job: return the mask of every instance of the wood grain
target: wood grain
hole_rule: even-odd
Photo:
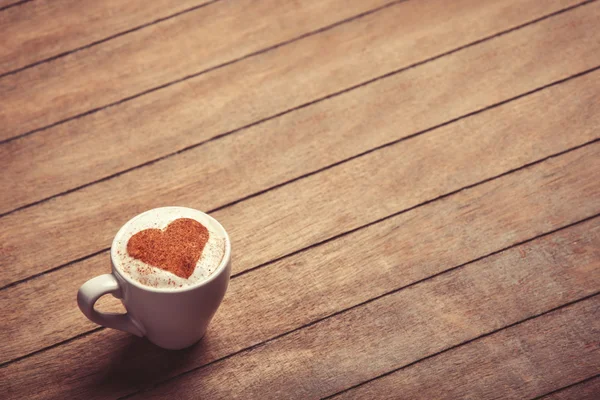
[[[108,271],[110,262],[107,254],[102,254],[90,259],[67,267],[63,270],[40,277],[29,283],[10,288],[0,300],[0,309],[8,309],[13,301],[27,306],[27,313],[15,313],[0,322],[0,343],[8,344],[0,352],[0,363],[79,334],[94,326],[81,316],[71,296],[85,280]],[[571,133],[576,137],[584,130],[572,121],[582,121],[593,126],[596,120],[587,116],[599,116],[600,100],[593,101],[600,89],[600,71],[573,80],[489,111],[448,131],[447,137],[459,136],[462,130],[480,131],[497,129],[496,136],[501,138],[507,130],[513,130],[513,124],[496,126],[492,121],[513,121],[514,125],[519,127],[519,132],[528,132],[524,139],[534,131],[557,133],[540,136],[539,142],[556,142],[566,124],[570,125]],[[585,159],[578,169],[569,170],[570,178],[561,173],[560,186],[543,183],[533,180],[531,184],[538,191],[539,203],[527,204],[525,195],[517,191],[521,204],[517,210],[500,206],[507,201],[501,197],[496,199],[498,211],[504,213],[493,221],[504,230],[521,229],[518,225],[520,212],[530,206],[530,213],[526,217],[541,216],[541,212],[549,210],[545,218],[551,218],[555,226],[564,225],[600,211],[590,196],[597,194],[600,189],[593,185],[595,164],[589,164]],[[410,241],[410,229],[402,242],[410,243],[411,254],[428,254],[427,249]],[[553,110],[548,115],[530,114],[525,111],[542,108],[551,101],[555,101]],[[472,236],[469,230],[465,228],[460,235],[469,238],[469,243],[475,243],[480,235]],[[494,214],[492,209],[480,205],[476,210],[483,207],[490,222]],[[453,216],[447,226],[460,226],[460,218]],[[423,226],[411,226],[412,232],[425,230]],[[534,230],[519,238],[540,233],[544,230]],[[531,228],[535,226],[535,220],[529,220],[525,225]],[[241,220],[237,224],[244,226],[252,222]],[[464,262],[468,259],[454,260],[448,264]],[[557,205],[548,202],[545,197],[554,199]],[[438,224],[428,219],[427,226]],[[246,268],[256,265],[249,260]],[[555,219],[554,215],[561,215],[565,219]],[[564,199],[564,208],[557,199]],[[580,113],[586,107],[590,107],[588,112]],[[487,251],[494,251],[484,246]],[[438,212],[444,214],[447,210]],[[515,221],[515,226],[509,223]]]
[[[238,135],[229,136],[148,166],[9,215],[2,219],[5,228],[0,234],[5,256],[1,260],[0,283],[7,284],[108,247],[112,236],[125,221],[137,213],[159,205],[178,204],[209,210],[372,148],[570,75],[600,63],[600,41],[597,52],[589,51],[593,44],[575,34],[578,29],[586,36],[588,17],[600,9],[582,7],[538,24],[408,71],[249,129]],[[590,140],[596,137],[594,121],[598,118],[598,91],[594,89],[586,95],[566,92],[579,107],[565,106],[569,113],[568,127],[578,134],[564,135],[564,129],[541,122],[543,127],[523,136],[517,129],[520,123],[527,124],[528,110],[515,110],[516,120],[493,119],[476,130],[463,130],[461,125],[403,143],[352,161],[215,213],[232,233],[234,247],[246,249],[235,259],[234,268],[239,271],[280,256],[426,200]],[[265,226],[289,236],[289,240],[274,246]],[[554,107],[554,99],[543,104],[560,116],[563,110]],[[496,134],[488,135],[489,123],[497,127]],[[501,64],[495,76],[490,75],[490,67]],[[526,65],[540,69],[529,68],[531,75],[522,72]],[[413,174],[415,168],[423,171],[424,177]],[[258,236],[247,235],[260,227]],[[498,152],[490,152],[488,146],[496,146]],[[339,208],[340,212],[333,215],[329,210]],[[486,57],[491,64],[478,62]],[[513,63],[501,63],[507,59],[515,59]],[[473,169],[473,160],[481,166]]]
[[[299,106],[368,80],[519,25],[571,4],[564,1],[542,2],[535,0],[513,0],[500,2],[458,1],[433,0],[403,2],[313,36],[230,65],[108,109],[61,124],[41,133],[25,137],[0,146],[0,187],[7,188],[0,207],[0,214],[141,164],[260,120]]]
[[[315,2],[283,2],[276,0],[240,0],[236,1],[221,1],[89,48],[0,79],[0,92],[4,102],[0,111],[0,138],[12,137],[112,103],[233,60],[351,17],[387,3],[390,0],[327,0]]]
[[[589,163],[591,156],[581,149],[450,196],[266,266],[233,279],[223,305],[212,324],[209,333],[200,345],[185,352],[163,351],[143,341],[113,330],[100,331],[9,365],[4,373],[15,378],[12,383],[15,396],[34,398],[39,388],[46,388],[49,382],[61,382],[60,387],[50,386],[49,390],[60,397],[114,397],[226,356],[360,303],[487,254],[577,221],[600,211],[596,202],[598,183],[594,166]],[[571,300],[586,288],[597,288],[597,274],[586,277],[600,261],[596,256],[600,219],[595,219],[471,265],[474,275],[489,283],[501,281],[488,274],[505,274],[509,269],[512,283],[537,294],[530,299],[546,296],[558,305]],[[7,298],[26,307],[30,316],[36,315],[45,304],[45,321],[39,318],[8,317],[0,332],[10,332],[0,343],[21,344],[26,347],[43,344],[46,336],[57,338],[82,333],[73,328],[89,329],[92,325],[77,311],[74,300],[68,298],[86,278],[108,271],[107,259],[96,258],[9,289]],[[520,302],[530,294],[522,290],[516,298],[505,292],[502,304],[513,312],[527,312]],[[37,328],[37,335],[26,329],[12,328],[18,323]],[[552,292],[536,291],[534,286],[552,288]],[[518,276],[537,277],[521,284]],[[14,352],[13,345],[2,348],[3,352]]]
[[[554,291],[546,286],[538,286],[534,281],[542,282],[521,269],[519,274],[511,268],[518,255],[509,264],[489,265],[473,274],[468,270],[442,276],[418,286],[390,295],[267,344],[186,375],[134,398],[152,399],[172,396],[215,399],[246,398],[277,399],[292,395],[297,398],[315,398],[329,395],[347,387],[507,325],[552,308]],[[396,398],[400,389],[404,398],[494,398],[500,392],[503,398],[528,398],[597,372],[600,361],[597,341],[600,334],[600,295],[585,301],[457,349],[441,356],[443,364],[435,367],[436,357],[405,371],[414,378],[377,392],[380,396],[355,398]],[[521,282],[531,280],[531,286],[540,296],[521,291]],[[599,265],[588,265],[588,271],[577,279],[591,278]],[[582,251],[593,252],[594,248],[589,247]],[[527,269],[536,267],[527,262]]]
[[[550,395],[544,396],[539,400],[596,400],[598,395],[600,392],[600,377],[595,378],[564,389]]]
[[[597,398],[600,367],[600,144],[600,68],[600,2],[574,6],[574,0],[481,2],[439,0],[353,3],[331,0],[322,3],[221,1],[23,71],[0,78],[0,97],[24,87],[24,95],[6,99],[31,102],[6,114],[35,125],[74,112],[135,89],[165,82],[197,67],[206,68],[294,35],[301,37],[145,95],[0,145],[0,192],[18,207],[25,198],[38,203],[5,215],[0,232],[0,287],[0,311],[0,398],[320,398],[332,396],[359,398]],[[206,337],[191,349],[175,352],[159,349],[142,339],[91,324],[77,310],[73,295],[84,280],[109,270],[105,243],[123,221],[142,209],[175,203],[208,210],[224,224],[234,240],[234,276],[227,296]],[[22,12],[10,29],[40,21],[38,33],[55,23]],[[497,33],[533,15],[552,13],[547,6],[568,8],[502,34]],[[83,22],[106,11],[113,1],[81,10]],[[114,18],[133,21],[164,2]],[[111,312],[123,309],[115,298],[103,297],[100,307]],[[463,47],[401,71],[392,71],[457,46]],[[232,130],[231,134],[179,152],[181,148]],[[13,7],[61,7],[42,0]],[[14,196],[6,183],[17,180],[24,185]],[[62,150],[79,156],[59,156],[56,144],[66,137]],[[308,35],[302,33],[339,20],[343,22]],[[96,30],[110,29],[112,22],[99,20]],[[121,132],[96,140],[108,129]],[[51,189],[51,181],[62,182],[64,189]],[[74,179],[69,169],[87,170]],[[496,36],[463,46],[489,33]],[[62,34],[74,35],[73,21]],[[0,34],[0,54],[8,37]],[[141,162],[148,165],[124,172]],[[176,150],[172,156],[149,162]],[[371,11],[353,18],[363,8]]]
[[[0,37],[0,75],[25,67],[29,65],[93,43],[182,11],[192,7],[208,3],[208,0],[188,0],[175,2],[167,0],[144,2],[139,0],[123,2],[118,0],[95,1],[89,0],[80,1],[74,0],[35,0],[18,7],[14,7],[0,14],[0,26],[2,26],[2,37]],[[4,6],[0,1],[0,7]]]
[[[532,398],[598,372],[600,365],[600,345],[597,340],[600,335],[600,297],[596,297],[514,327],[434,357],[363,386],[336,398],[343,399],[362,399],[366,398],[393,399],[400,389],[404,398],[417,398],[453,399],[460,398],[493,399],[497,398],[510,399]]]

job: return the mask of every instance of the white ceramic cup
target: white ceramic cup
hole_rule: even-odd
[[[181,211],[184,217],[193,217],[193,213],[198,213],[211,220],[214,226],[225,239],[225,253],[219,266],[207,279],[192,286],[173,289],[155,288],[143,285],[122,274],[116,266],[118,259],[115,255],[116,243],[131,222],[143,214],[138,215],[129,221],[120,229],[112,243],[111,252],[112,273],[98,276],[88,281],[79,288],[77,299],[79,307],[86,317],[97,324],[131,333],[140,337],[145,337],[154,344],[167,349],[181,349],[191,346],[203,337],[212,318],[216,312],[225,294],[229,282],[231,267],[231,244],[225,229],[213,218],[197,210],[181,207],[167,207],[172,211]],[[122,314],[100,312],[94,309],[95,302],[104,294],[111,294],[122,301],[128,313]],[[155,212],[162,209],[154,209],[146,212]]]

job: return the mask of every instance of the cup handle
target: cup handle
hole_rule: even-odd
[[[92,321],[100,325],[130,333],[143,338],[145,333],[142,327],[130,318],[128,314],[106,313],[99,312],[94,309],[94,305],[99,298],[106,294],[112,294],[121,299],[121,290],[117,280],[113,274],[105,274],[96,277],[89,280],[80,287],[77,297],[78,306],[85,316]]]

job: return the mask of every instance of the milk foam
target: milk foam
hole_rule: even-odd
[[[193,209],[182,207],[164,207],[147,211],[130,220],[118,233],[113,242],[111,250],[111,255],[114,264],[118,271],[132,280],[146,286],[167,289],[177,289],[193,286],[207,279],[220,265],[226,251],[226,237],[221,226],[205,214]],[[193,273],[188,279],[182,278],[172,273],[150,265],[130,256],[127,251],[127,244],[131,236],[142,230],[151,228],[164,229],[173,221],[180,218],[190,218],[199,222],[209,230],[209,238]]]

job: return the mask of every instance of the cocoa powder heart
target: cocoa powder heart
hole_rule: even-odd
[[[194,272],[196,265],[209,238],[209,233],[207,228],[196,220],[185,218],[173,220],[164,230],[158,229],[149,229],[143,230],[131,236],[127,244],[127,251],[130,256],[152,266],[165,270],[185,279],[189,278]]]

